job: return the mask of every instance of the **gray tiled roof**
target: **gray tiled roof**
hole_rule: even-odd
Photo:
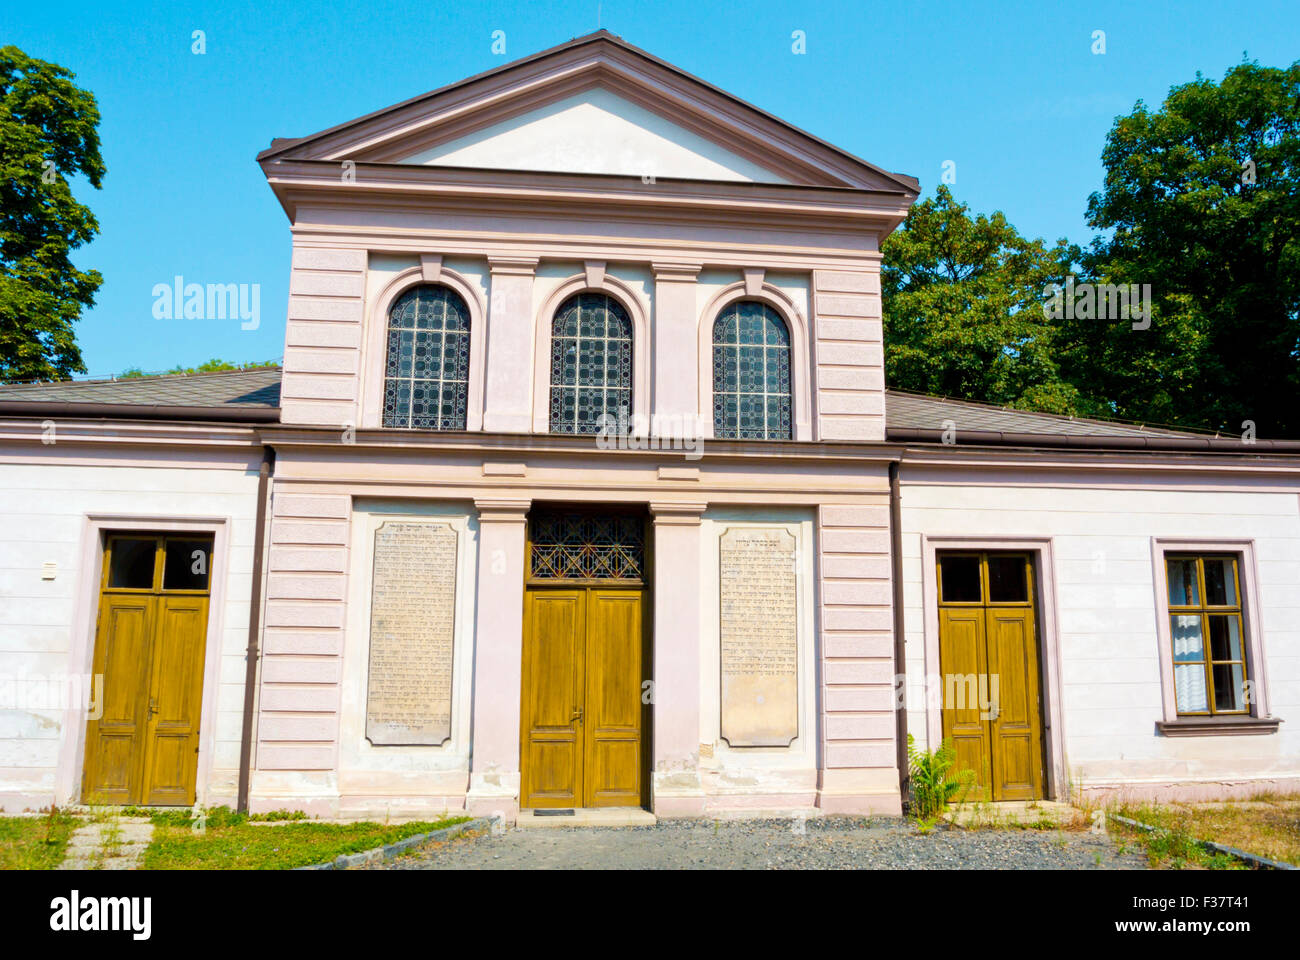
[[[945,421],[951,420],[957,431],[976,431],[1063,436],[1163,436],[1170,437],[1205,436],[1191,431],[1178,431],[1122,422],[1068,417],[1010,409],[987,404],[946,399],[889,390],[886,400],[886,419],[888,429],[912,429],[943,430]]]
[[[0,385],[0,400],[102,403],[209,407],[227,405],[273,408],[279,405],[281,369],[275,366],[238,371],[94,381],[74,381],[25,385]],[[982,431],[1060,436],[1194,436],[1198,434],[1125,423],[1065,417],[1008,409],[988,404],[951,400],[890,390],[885,403],[888,429],[943,430],[945,421],[952,421],[957,431]]]
[[[50,383],[7,385],[0,386],[0,401],[33,401],[209,407],[232,405],[273,408],[279,405],[281,371],[279,367],[263,367],[244,370],[183,375],[167,375],[110,380],[67,381]]]

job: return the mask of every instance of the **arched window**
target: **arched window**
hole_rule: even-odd
[[[618,301],[604,294],[588,292],[569,297],[556,311],[552,325],[549,412],[549,430],[556,433],[583,434],[600,433],[605,423],[622,424],[631,419],[633,362],[633,327],[627,312]]]
[[[714,436],[720,438],[761,439],[790,439],[792,435],[792,417],[789,330],[776,310],[756,301],[739,301],[726,307],[716,319],[713,331],[713,376]]]
[[[421,285],[408,290],[397,299],[389,313],[383,408],[383,426],[436,430],[466,430],[469,366],[469,310],[464,300],[454,291],[443,285]]]

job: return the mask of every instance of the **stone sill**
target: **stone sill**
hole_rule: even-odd
[[[1277,732],[1281,719],[1276,717],[1259,718],[1255,717],[1211,717],[1207,718],[1183,718],[1172,721],[1156,721],[1157,732],[1165,736],[1180,737],[1189,736],[1254,735],[1269,735]]]

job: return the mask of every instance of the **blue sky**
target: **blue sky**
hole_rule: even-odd
[[[288,223],[253,158],[273,137],[305,135],[596,29],[598,2],[255,2],[208,4],[44,3],[7,3],[0,15],[0,40],[68,68],[99,98],[107,176],[100,192],[83,183],[74,188],[100,219],[101,235],[75,258],[106,277],[96,303],[76,328],[91,375],[112,375],[134,366],[153,371],[219,357],[238,362],[281,356],[290,253]],[[1300,3],[1257,0],[1248,3],[917,3],[603,0],[599,24],[643,48],[879,166],[917,176],[929,196],[949,159],[956,164],[955,194],[981,213],[1001,209],[1025,235],[1086,242],[1085,205],[1101,181],[1100,153],[1111,122],[1140,99],[1157,106],[1172,85],[1192,80],[1198,70],[1216,80],[1245,54],[1269,66],[1284,66],[1300,56]],[[261,284],[261,325],[245,331],[237,320],[156,320],[151,290],[179,274],[194,282]],[[505,30],[507,57],[493,56],[491,34]],[[205,31],[206,54],[191,53],[193,30]],[[790,52],[795,29],[806,35],[806,54]],[[1105,31],[1106,54],[1092,53],[1094,30]]]

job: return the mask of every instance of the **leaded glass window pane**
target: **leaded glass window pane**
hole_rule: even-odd
[[[625,309],[614,299],[604,294],[584,293],[567,299],[557,311],[553,319],[549,416],[550,431],[556,433],[599,434],[606,423],[625,423],[631,418],[632,388],[632,323]]]
[[[406,291],[390,309],[385,370],[383,421],[385,427],[436,430],[466,430],[469,365],[469,312],[464,300],[451,289],[440,285],[422,285]]]
[[[529,578],[536,580],[579,580],[638,581],[644,578],[644,522],[641,517],[626,515],[600,515],[562,511],[536,511],[530,519]]]
[[[713,337],[714,435],[721,438],[762,439],[790,439],[792,435],[792,413],[789,332],[783,320],[772,308],[756,301],[740,301],[725,308],[715,321]]]

